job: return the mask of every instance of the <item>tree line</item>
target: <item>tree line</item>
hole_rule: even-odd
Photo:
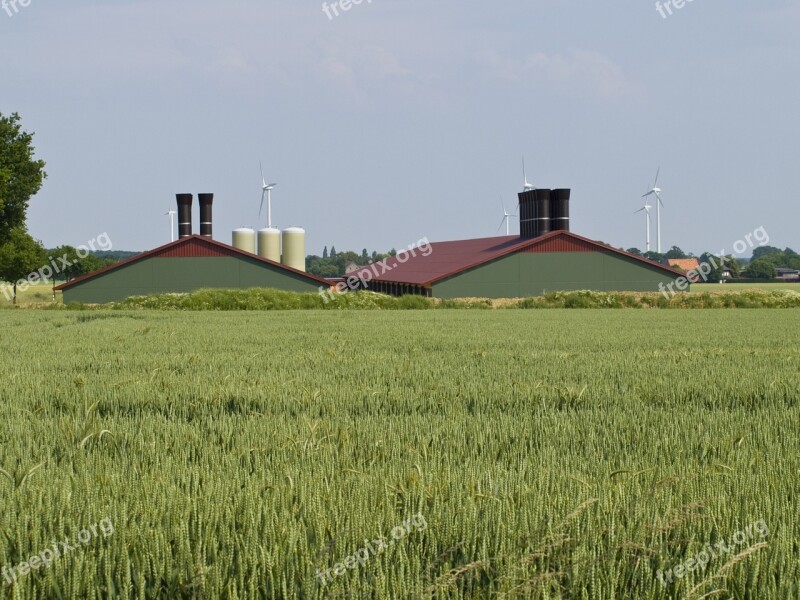
[[[643,257],[656,262],[663,263],[668,259],[676,259],[697,258],[699,262],[711,265],[717,264],[708,277],[709,281],[723,280],[723,270],[727,270],[733,278],[774,279],[777,275],[777,269],[781,268],[786,269],[800,270],[800,254],[788,247],[784,250],[771,246],[762,246],[754,248],[752,258],[740,260],[730,255],[725,256],[724,268],[718,255],[706,251],[698,256],[692,253],[686,253],[677,246],[673,246],[667,253],[660,253],[652,251],[643,252],[637,248],[628,248],[627,252]]]
[[[325,245],[322,256],[312,255],[307,256],[306,261],[307,273],[321,277],[345,277],[347,265],[353,263],[359,266],[364,266],[381,261],[396,254],[396,250],[392,249],[386,253],[380,253],[376,251],[369,253],[365,247],[360,254],[352,251],[337,252],[335,246],[331,246],[330,253]]]

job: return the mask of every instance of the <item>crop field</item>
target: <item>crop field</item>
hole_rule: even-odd
[[[800,435],[800,310],[545,310],[188,312],[136,311],[0,310],[0,362],[0,504],[0,598],[322,598],[779,599],[800,598]]]

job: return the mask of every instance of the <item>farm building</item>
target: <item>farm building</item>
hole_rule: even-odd
[[[239,248],[212,240],[212,221],[211,208],[214,197],[210,194],[200,194],[201,235],[192,235],[191,194],[178,194],[179,240],[76,279],[54,288],[63,292],[64,302],[99,303],[121,301],[130,296],[163,293],[182,293],[204,288],[242,288],[265,287],[298,292],[317,292],[321,286],[328,288],[330,284],[325,280],[304,272],[304,231],[294,228],[284,231],[284,247],[281,255],[280,231],[270,229],[259,231],[259,239],[265,240],[256,254],[255,232],[240,230],[234,231],[234,238],[243,241]],[[275,235],[277,235],[277,255],[275,251]]]
[[[588,290],[603,291],[662,291],[681,277],[681,273],[666,266],[569,232],[569,208],[570,190],[548,190],[542,189],[520,193],[520,235],[434,243],[401,253],[380,263],[349,273],[345,283],[348,288],[364,288],[393,295],[414,294],[444,298],[469,297],[504,298],[537,296],[554,291]]]
[[[62,291],[64,302],[101,303],[120,301],[135,295],[188,292],[203,288],[241,288],[266,287],[299,292],[317,292],[320,286],[330,286],[325,280],[284,265],[198,235],[192,235],[61,285],[55,289]]]
[[[394,295],[415,294],[443,298],[471,297],[506,298],[537,296],[556,291],[586,290],[605,291],[662,291],[682,275],[665,266],[566,231],[556,231],[534,239],[523,239],[513,236],[433,243],[422,250],[415,249],[349,274],[348,285]]]
[[[506,298],[536,296],[555,291],[585,290],[608,291],[663,291],[681,279],[682,273],[666,266],[569,232],[569,190],[539,190],[520,193],[520,235],[435,243],[402,252],[386,261],[365,267],[352,266],[344,279],[327,280],[305,273],[305,231],[293,227],[282,232],[269,228],[256,232],[247,228],[233,231],[233,246],[212,240],[211,194],[200,194],[200,235],[192,235],[191,194],[178,194],[179,240],[59,286],[65,302],[100,303],[119,301],[134,295],[188,292],[202,288],[235,288],[267,287],[290,291],[313,292],[329,290],[338,281],[337,289],[366,289],[395,295],[414,294],[444,298],[467,297]]]

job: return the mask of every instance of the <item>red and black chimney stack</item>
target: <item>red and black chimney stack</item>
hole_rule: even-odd
[[[524,239],[533,239],[550,233],[554,231],[570,231],[569,214],[569,206],[571,193],[571,189],[537,189],[522,192],[518,194],[520,211],[520,237]]]
[[[213,237],[213,228],[212,209],[214,194],[212,193],[202,193],[198,195],[200,207],[200,235],[204,237],[211,238]]]
[[[178,210],[178,226],[179,238],[191,237],[192,233],[192,212],[193,194],[176,194]]]
[[[189,237],[193,234],[192,214],[193,194],[176,194],[178,210],[178,223],[179,239]],[[213,225],[212,210],[214,194],[210,193],[200,193],[198,197],[200,208],[200,235],[209,238],[213,238]]]

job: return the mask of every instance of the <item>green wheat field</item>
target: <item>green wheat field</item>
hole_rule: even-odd
[[[336,598],[791,599],[800,597],[800,376],[800,310],[553,310],[537,311],[312,311],[240,312],[0,310],[0,407],[3,423],[0,432],[0,567],[17,569],[0,576],[2,598]],[[59,540],[75,540],[82,529],[107,518],[115,529],[23,575],[18,567]],[[699,568],[674,569],[722,540],[730,545]],[[379,538],[391,540],[385,549],[373,551]]]

